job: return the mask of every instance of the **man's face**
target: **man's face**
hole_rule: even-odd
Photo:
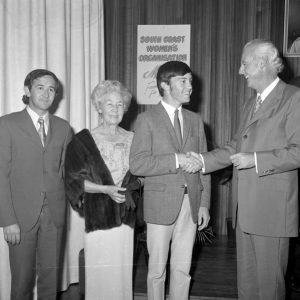
[[[173,104],[177,107],[178,107],[182,104],[187,103],[190,101],[190,96],[192,92],[192,73],[188,73],[182,76],[181,75],[173,77],[170,80],[168,88],[169,101],[173,102]]]
[[[32,84],[32,86],[30,90],[25,86],[24,90],[27,97],[29,97],[29,107],[39,115],[44,115],[48,110],[52,104],[54,100],[56,93],[56,83],[54,79],[50,76],[49,75],[45,75],[34,80]]]
[[[249,87],[254,89],[258,91],[261,81],[262,77],[262,73],[259,63],[260,65],[260,60],[259,58],[254,56],[254,53],[253,48],[251,52],[251,48],[245,48],[243,54],[242,53],[241,65],[239,70],[239,74],[244,76],[246,79]]]

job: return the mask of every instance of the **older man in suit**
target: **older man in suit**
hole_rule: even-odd
[[[233,180],[233,224],[236,228],[237,252],[238,290],[239,299],[256,300],[285,300],[285,276],[288,258],[289,238],[298,235],[298,168],[300,164],[300,89],[285,83],[276,76],[283,68],[282,61],[276,48],[273,43],[267,40],[257,39],[249,42],[244,46],[239,73],[245,77],[249,87],[256,91],[256,95],[245,102],[240,121],[240,125],[234,138],[224,147],[202,154],[205,172],[209,173],[232,164],[234,165]]]
[[[149,253],[148,276],[147,280],[149,300],[160,300],[165,298],[165,288],[166,266],[169,250],[171,246],[170,265],[170,286],[169,293],[172,300],[183,300],[188,299],[190,279],[189,273],[191,262],[193,245],[198,221],[200,230],[208,225],[209,219],[210,193],[210,178],[202,176],[199,170],[201,166],[199,159],[192,156],[187,157],[185,152],[199,150],[204,152],[207,148],[202,119],[199,115],[182,108],[182,104],[189,103],[192,90],[192,73],[190,69],[184,62],[172,61],[161,65],[157,73],[157,85],[162,99],[160,103],[140,115],[136,121],[135,132],[130,155],[130,168],[133,174],[140,176],[145,176],[144,189],[144,217],[147,224],[147,245]]]
[[[63,177],[64,158],[66,147],[71,137],[71,126],[64,120],[48,113],[48,111],[54,101],[59,85],[58,79],[52,72],[42,69],[38,69],[28,73],[24,83],[25,94],[22,101],[28,106],[22,111],[6,115],[0,118],[0,226],[3,227],[4,237],[9,246],[9,255],[12,278],[11,287],[11,300],[22,300],[31,299],[37,274],[37,283],[38,299],[56,299],[58,261],[59,261],[62,232],[65,219],[66,204],[65,199]]]

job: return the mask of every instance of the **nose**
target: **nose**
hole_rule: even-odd
[[[188,89],[192,89],[192,83],[189,81],[188,80],[186,86]]]
[[[244,75],[244,67],[242,64],[239,69],[239,75]]]
[[[116,105],[112,105],[111,109],[112,109],[113,112],[116,112],[117,110],[117,106]]]
[[[45,95],[43,96],[48,98],[50,94],[49,90],[47,89],[45,89],[43,94]]]

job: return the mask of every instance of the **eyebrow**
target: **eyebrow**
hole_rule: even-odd
[[[42,87],[46,86],[50,88],[56,89],[56,87],[51,85],[49,86],[46,85],[41,83],[39,83],[36,85],[37,87],[44,86]]]

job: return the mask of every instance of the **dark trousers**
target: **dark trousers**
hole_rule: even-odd
[[[285,276],[287,267],[289,247],[289,238],[269,237],[250,234],[243,232],[237,222],[236,234],[237,244],[237,270],[238,288],[239,300],[285,300]]]
[[[295,285],[297,285],[297,287],[300,287],[300,237],[294,237],[296,238],[291,238],[291,242],[289,260],[289,269],[288,280],[292,280]]]
[[[31,300],[33,296],[33,292],[37,274],[37,292],[39,300],[55,300],[57,292],[57,282],[60,256],[62,232],[62,228],[57,228],[52,222],[49,210],[47,205],[44,205],[40,214],[39,220],[33,228],[27,232],[21,232],[21,241],[19,245],[10,246],[9,251],[10,265],[12,278],[11,283],[11,300]]]

